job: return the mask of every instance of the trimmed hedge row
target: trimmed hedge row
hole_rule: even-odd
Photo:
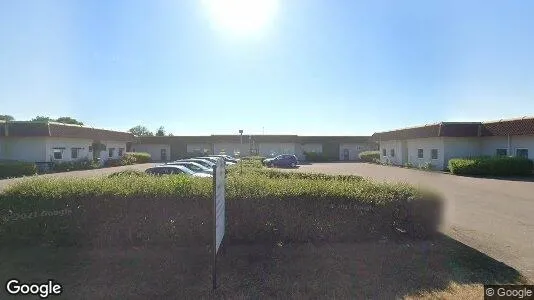
[[[360,161],[361,160],[365,162],[375,162],[380,160],[380,151],[364,151],[360,153],[359,154]]]
[[[36,178],[24,181],[7,189],[0,197],[0,242],[12,245],[25,245],[47,243],[55,245],[108,246],[143,244],[207,245],[212,241],[212,216],[211,179],[177,176],[148,176],[138,172],[125,172],[106,177],[88,178]],[[380,237],[393,231],[395,227],[401,227],[414,237],[424,238],[434,233],[439,225],[442,202],[437,195],[402,184],[377,183],[358,177],[292,173],[249,169],[246,174],[233,173],[228,175],[226,192],[227,202],[227,237],[230,243],[269,243],[274,241],[295,242],[324,241],[332,242],[357,241]],[[61,212],[50,217],[49,212]]]
[[[461,175],[500,176],[523,176],[532,175],[534,167],[533,161],[525,158],[517,157],[475,157],[473,158],[457,158],[449,160],[448,167],[452,174]]]
[[[7,178],[26,176],[35,175],[38,171],[36,165],[32,163],[13,161],[2,161],[0,164],[0,179]]]
[[[100,166],[96,163],[91,160],[87,159],[83,159],[85,160],[81,160],[69,162],[54,162],[52,165],[51,171],[56,172],[63,172],[81,170],[86,170],[99,168]]]
[[[132,162],[128,164],[136,164],[149,163],[151,160],[151,156],[149,153],[141,152],[126,152],[121,159],[126,162]]]

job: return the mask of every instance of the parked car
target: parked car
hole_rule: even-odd
[[[212,177],[212,175],[204,173],[196,173],[193,171],[189,169],[184,166],[178,165],[159,165],[161,166],[156,166],[148,169],[145,171],[147,174],[158,175],[165,175],[184,174],[189,176],[200,177]]]
[[[263,164],[269,167],[290,167],[295,168],[298,164],[298,160],[296,156],[294,155],[283,154],[277,156],[273,158],[265,159],[263,160]]]
[[[224,159],[226,163],[227,162],[236,163],[241,159],[238,159],[234,157],[228,155],[224,155],[220,154],[221,155],[209,155],[209,157],[220,157]]]
[[[208,168],[210,168],[212,169],[215,164],[213,161],[209,160],[195,158],[191,158],[189,159],[183,159],[175,161],[176,162],[194,162],[202,165]]]
[[[204,159],[212,161],[214,163],[216,163],[218,159],[218,157],[211,157],[207,156],[209,157],[197,157],[197,159]],[[226,161],[225,160],[225,165],[227,166],[232,165],[236,164],[231,162]]]
[[[194,172],[199,173],[213,174],[213,168],[211,167],[207,167],[202,165],[197,162],[189,161],[174,161],[176,162],[172,162],[165,164],[168,165],[180,165],[184,166]]]

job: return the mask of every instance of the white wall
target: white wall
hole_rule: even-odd
[[[303,152],[307,152],[322,153],[323,149],[322,148],[322,143],[304,143],[306,144],[302,144],[302,150]]]
[[[46,153],[46,137],[10,137],[3,139],[2,158],[8,160],[17,160],[31,162],[41,162],[48,161]]]
[[[402,141],[398,140],[392,140],[390,141],[381,141],[380,144],[380,150],[381,161],[384,162],[389,162],[396,165],[402,165],[406,162],[402,160],[403,156],[403,152]],[[382,149],[386,149],[386,156],[382,156]],[[394,157],[391,156],[391,149],[394,149]],[[406,151],[406,149],[403,150]]]
[[[48,137],[45,144],[46,148],[46,161],[52,161],[65,162],[75,160],[88,159],[86,158],[92,159],[92,152],[89,152],[89,148],[94,140],[88,139],[68,138]],[[58,160],[53,158],[53,148],[66,148],[62,150],[62,159]],[[78,150],[78,158],[74,160],[71,156],[71,148],[82,148]]]
[[[445,152],[444,141],[442,137],[434,137],[436,138],[431,138],[411,139],[407,140],[408,162],[415,166],[422,166],[426,163],[430,163],[437,169],[442,170],[444,167],[444,162]],[[431,157],[431,149],[438,149],[438,159],[432,159]],[[423,149],[423,159],[418,158],[418,149]]]
[[[534,159],[534,135],[527,135],[523,136],[511,136],[512,155],[516,156],[516,149],[519,148],[524,148],[528,149],[528,155],[529,159]]]
[[[528,154],[530,159],[534,159],[534,135],[527,135],[523,136],[510,136],[510,145],[508,143],[508,136],[490,137],[481,137],[481,155],[487,155],[492,156],[496,154],[496,149],[502,148],[503,149],[507,149],[510,147],[508,154],[510,156],[515,156],[517,148],[524,148],[528,149]]]
[[[210,153],[212,152],[212,144],[208,143],[192,143],[186,145],[187,153],[192,153],[199,152],[204,153],[205,149],[206,150]]]
[[[505,136],[497,136],[495,137],[481,137],[481,146],[480,148],[481,150],[479,155],[489,156],[493,156],[496,155],[496,149],[508,149],[508,138]],[[512,153],[508,153],[509,156]]]
[[[100,158],[104,160],[111,159],[118,159],[119,157],[119,148],[124,148],[123,153],[127,152],[126,151],[126,142],[114,141],[104,141],[104,140],[99,142],[107,146],[105,151],[101,151],[100,156]],[[112,157],[109,156],[109,148],[113,148],[115,149]]]
[[[447,167],[449,160],[453,158],[460,158],[465,157],[480,156],[482,147],[481,138],[479,137],[444,137],[444,148],[445,152],[444,161],[444,166]],[[494,151],[493,155],[496,153]]]
[[[166,160],[169,161],[171,152],[170,145],[164,144],[133,144],[132,147],[135,151],[136,152],[145,152],[150,154],[151,156],[151,160],[154,161],[163,161],[162,154],[161,156],[161,151],[162,149],[166,149]]]
[[[282,154],[295,154],[296,146],[295,148],[295,143],[259,143],[259,155],[261,156],[270,157]]]
[[[368,150],[368,148],[365,144],[353,143],[344,143],[339,145],[339,159],[341,160],[345,160],[344,152],[346,148],[349,152],[349,160],[359,160],[359,153]]]
[[[222,152],[227,155],[234,156],[236,151],[240,151],[240,156],[245,156],[249,155],[250,149],[250,145],[247,139],[246,143],[244,138],[243,140],[244,140],[243,144],[239,143],[215,143],[213,147],[214,147],[214,154],[222,154]]]

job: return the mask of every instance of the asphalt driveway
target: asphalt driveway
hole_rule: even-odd
[[[517,269],[534,282],[534,181],[492,179],[464,177],[441,173],[427,172],[416,170],[362,163],[316,163],[309,165],[301,165],[297,171],[333,174],[353,174],[371,178],[377,180],[393,182],[405,182],[432,189],[442,194],[448,202],[448,224],[446,232],[449,236]]]

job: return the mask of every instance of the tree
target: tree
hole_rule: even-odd
[[[175,136],[171,133],[168,133],[167,136],[171,136],[169,137]]]
[[[157,131],[155,135],[158,136],[165,136],[165,131],[163,126],[160,126]]]
[[[34,122],[43,122],[52,121],[54,120],[48,117],[42,116],[37,116],[29,121]]]
[[[131,133],[136,136],[154,136],[154,134],[148,130],[145,126],[139,125],[136,126],[128,130]]]
[[[13,121],[15,120],[13,116],[9,115],[0,115],[0,120],[7,121]]]
[[[61,117],[55,120],[57,122],[69,124],[81,125],[85,125],[81,122],[76,120],[76,119],[69,117]]]

